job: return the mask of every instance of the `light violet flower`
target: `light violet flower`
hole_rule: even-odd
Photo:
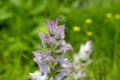
[[[72,63],[66,58],[67,59],[63,59],[59,61],[55,69],[57,70],[55,71],[61,72],[65,72],[70,73],[74,71],[74,67]]]
[[[63,24],[62,26],[58,26],[54,37],[55,37],[55,39],[59,40],[60,39],[64,39],[65,35],[64,32],[65,26]]]
[[[35,57],[34,60],[38,65],[40,69],[40,71],[42,75],[50,73],[49,72],[49,66],[47,65],[47,61],[56,62],[56,58],[55,60],[50,54],[50,52],[46,53],[40,52],[41,51],[36,51],[34,52],[33,52]]]
[[[73,50],[71,45],[70,44],[66,44],[66,42],[64,40],[60,46],[60,49],[56,50],[57,53],[63,53],[63,54],[68,50]]]
[[[49,33],[51,36],[54,36],[55,32],[56,33],[58,21],[58,17],[56,20],[52,21],[46,21],[47,25],[48,25]]]
[[[59,43],[52,37],[44,33],[40,32],[39,35],[42,41],[43,46],[48,48],[52,45],[57,46]]]
[[[50,80],[54,80],[53,76],[52,78],[51,76]]]
[[[48,25],[49,33],[49,34],[57,40],[64,39],[65,36],[64,33],[65,26],[63,25],[58,26],[58,17],[56,20],[52,21],[46,21],[47,25]]]
[[[46,80],[47,79],[47,75],[41,75],[39,71],[37,71],[33,73],[29,73],[28,80]]]
[[[78,54],[79,55],[79,59],[84,61],[88,61],[90,58],[90,57],[92,50],[92,41],[87,41],[85,45],[83,43],[80,47],[80,50]]]
[[[69,76],[68,73],[64,72],[62,72],[58,74],[55,78],[51,77],[50,80],[61,80],[65,77]]]
[[[56,77],[55,80],[61,80],[65,77],[69,76],[68,73],[64,72],[59,73]]]

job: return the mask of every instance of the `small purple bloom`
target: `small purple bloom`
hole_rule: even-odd
[[[53,76],[52,78],[51,76],[50,80],[54,80]]]
[[[71,45],[70,44],[66,44],[66,42],[64,40],[60,46],[60,49],[56,50],[57,53],[64,53],[68,50],[73,50]]]
[[[58,42],[52,37],[44,33],[40,32],[39,35],[42,41],[42,43],[44,47],[48,48],[48,46],[53,45],[57,46],[58,44]]]
[[[49,33],[49,34],[53,36],[56,32],[57,28],[58,21],[58,17],[56,20],[52,21],[46,21],[47,25],[48,25]]]
[[[69,76],[68,73],[64,72],[60,72],[55,78],[51,77],[50,80],[61,80],[65,77]]]
[[[64,72],[59,73],[56,77],[55,80],[61,80],[65,77],[69,76],[68,73]]]
[[[56,32],[55,37],[54,35],[55,39],[59,39],[57,40],[61,39],[64,39],[65,35],[64,32],[65,26],[63,24],[62,26],[58,26]]]
[[[41,51],[37,51],[33,52],[35,57],[34,60],[38,65],[40,69],[41,74],[43,75],[49,73],[49,68],[47,64],[47,60],[48,61],[56,62],[56,58],[55,60],[51,55],[50,57],[50,52],[46,53],[40,52]]]
[[[69,61],[67,60],[69,59],[62,59],[64,60],[60,60],[57,65],[56,67],[56,71],[60,72],[64,72],[71,73],[73,70],[74,72],[74,67],[72,63]]]

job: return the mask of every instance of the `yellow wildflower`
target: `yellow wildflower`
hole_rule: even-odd
[[[112,16],[113,18],[112,13],[107,13],[106,16],[108,18],[112,18]]]
[[[84,21],[89,24],[90,23],[92,23],[92,19],[89,18]]]
[[[74,26],[73,29],[73,31],[77,31],[76,32],[81,30],[80,27],[76,26]]]
[[[44,27],[40,27],[40,31],[42,32],[46,32],[46,29]]]
[[[115,19],[120,19],[120,14],[116,14],[115,17]]]
[[[89,32],[86,32],[87,37],[88,36],[92,36],[93,33],[91,31],[87,31]]]

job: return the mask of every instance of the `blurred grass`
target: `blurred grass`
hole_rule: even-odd
[[[120,17],[119,19],[115,18],[115,15],[118,14],[120,15],[120,0],[38,0],[0,0],[0,54],[0,80],[27,80],[27,76],[29,72],[33,72],[37,69],[38,69],[37,65],[32,60],[33,56],[32,51],[39,49],[41,49],[40,40],[38,36],[38,31],[42,31],[47,33],[47,26],[44,22],[44,20],[49,19],[54,19],[58,17],[60,17],[60,23],[58,24],[65,24],[66,26],[66,40],[73,45],[74,50],[77,52],[79,49],[80,44],[84,42],[89,39],[92,39],[94,43],[94,51],[91,57],[93,58],[94,62],[86,68],[87,76],[84,80],[119,80],[120,78],[120,45]],[[78,26],[81,30],[77,32],[78,31],[73,31],[73,26]],[[93,21],[90,23],[85,23],[86,19],[90,19]],[[111,17],[107,17],[105,16],[109,13],[113,15]],[[92,32],[92,35],[87,35],[87,32]]]

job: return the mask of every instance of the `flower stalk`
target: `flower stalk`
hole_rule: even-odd
[[[70,74],[69,72],[71,72],[71,68],[73,70],[74,68],[71,62],[65,59],[64,54],[67,52],[65,51],[72,50],[72,48],[70,44],[67,44],[64,40],[64,36],[65,38],[64,32],[65,26],[63,25],[58,26],[58,19],[57,19],[53,21],[46,21],[46,22],[48,26],[49,34],[47,34],[40,32],[39,35],[42,42],[43,47],[47,49],[49,51],[47,52],[37,51],[33,52],[34,56],[35,56],[33,60],[37,63],[40,69],[40,72],[41,76],[47,75],[47,78],[50,80],[62,80],[62,79]]]
[[[33,52],[34,56],[34,59],[33,59],[37,64],[40,70],[41,71],[38,71],[34,73],[30,73],[28,78],[30,79],[28,80],[62,80],[69,76],[71,73],[75,72],[75,66],[74,68],[73,63],[68,60],[69,59],[65,57],[66,52],[70,50],[73,51],[73,49],[71,45],[66,43],[64,39],[65,38],[64,29],[65,31],[65,26],[63,25],[58,26],[58,17],[56,20],[50,21],[46,21],[46,22],[48,26],[49,34],[46,34],[42,32],[39,33],[39,36],[41,40],[43,47],[46,48],[47,52],[39,51],[35,51]],[[85,76],[85,74],[83,70],[81,68],[79,72],[78,73],[78,77],[81,73],[81,76]],[[86,45],[86,49],[90,48],[88,47]],[[80,46],[83,48],[85,47],[85,46]],[[84,49],[82,49],[83,51],[81,52],[84,52]]]

